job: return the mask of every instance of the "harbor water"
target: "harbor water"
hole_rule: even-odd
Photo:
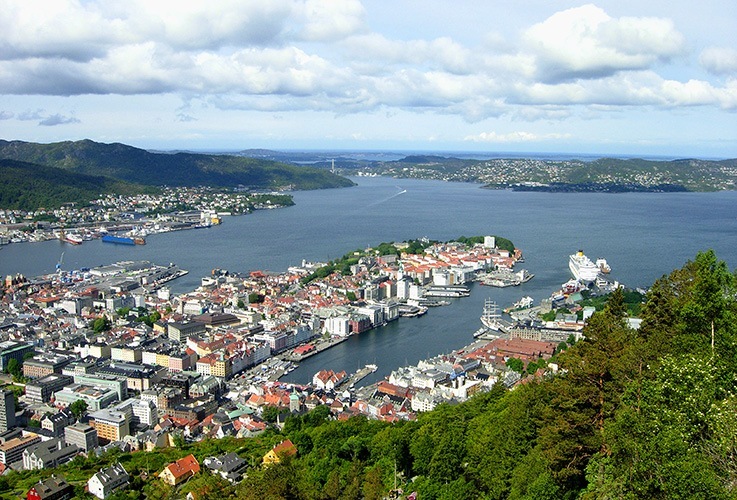
[[[612,268],[611,277],[631,287],[645,287],[704,250],[711,249],[734,270],[737,265],[737,192],[699,193],[532,193],[482,189],[478,184],[373,177],[352,179],[359,185],[350,188],[293,193],[296,206],[225,219],[219,227],[151,235],[144,246],[111,245],[97,240],[74,246],[55,241],[0,246],[0,275],[20,273],[30,276],[53,272],[63,253],[63,268],[68,270],[107,264],[122,260],[146,260],[163,265],[173,262],[190,273],[168,284],[175,294],[191,290],[215,267],[243,273],[257,269],[281,271],[304,260],[327,261],[354,250],[387,242],[426,237],[443,241],[460,236],[496,235],[511,239],[524,253],[525,263],[517,265],[536,275],[529,283],[502,289],[473,285],[470,298],[448,299],[452,305],[434,308],[420,318],[406,318],[352,338],[304,362],[285,379],[306,383],[319,368],[353,371],[371,362],[379,369],[364,380],[365,384],[386,377],[394,368],[471,343],[486,297],[491,297],[503,308],[529,294],[537,303],[569,279],[568,256],[580,248],[592,259],[605,257]]]

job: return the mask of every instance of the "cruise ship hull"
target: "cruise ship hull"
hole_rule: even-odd
[[[569,268],[575,279],[583,283],[588,284],[593,283],[597,278],[599,274],[599,269],[589,258],[584,255],[582,251],[578,251],[576,254],[572,254],[569,259]]]

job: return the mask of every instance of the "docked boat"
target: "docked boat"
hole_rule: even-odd
[[[611,268],[608,264],[605,258],[598,258],[596,261],[595,265],[598,267],[600,272],[605,274],[609,274],[611,272]]]
[[[143,245],[146,243],[144,237],[128,237],[116,236],[108,234],[102,236],[101,240],[106,243],[120,244],[125,245]]]
[[[599,275],[599,269],[594,262],[592,262],[580,249],[577,253],[570,255],[569,262],[569,268],[575,279],[583,283],[588,284],[593,283]]]
[[[503,327],[501,320],[501,312],[496,302],[491,299],[487,298],[485,302],[481,320],[482,324],[487,328],[493,330],[498,330]]]
[[[561,285],[561,293],[565,295],[569,295],[580,291],[585,288],[577,279],[572,279]]]
[[[515,274],[519,280],[520,283],[525,283],[532,279],[535,275],[524,269],[522,269],[516,273]]]
[[[424,294],[424,297],[446,297],[455,298],[466,297],[470,295],[470,290],[464,286],[456,286],[451,285],[447,286],[432,286],[427,289]]]
[[[66,241],[66,242],[74,245],[78,245],[82,244],[84,240],[82,236],[76,233],[66,233],[64,237],[64,241]]]

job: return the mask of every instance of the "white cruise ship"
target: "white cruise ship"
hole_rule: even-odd
[[[570,255],[569,262],[569,268],[575,278],[582,283],[589,284],[593,282],[597,279],[600,270],[584,253],[580,249],[577,253]]]

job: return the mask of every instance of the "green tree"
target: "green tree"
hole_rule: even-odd
[[[379,500],[383,498],[386,489],[382,481],[382,471],[380,466],[376,465],[367,470],[362,488],[363,497],[367,500]]]
[[[271,405],[264,407],[262,414],[262,417],[266,422],[273,423],[276,421],[278,416],[280,412],[278,407]]]
[[[88,404],[84,400],[78,399],[69,405],[69,409],[76,418],[79,419],[85,414],[88,408]]]
[[[100,333],[109,330],[111,327],[111,323],[109,319],[105,316],[100,316],[94,320],[92,324],[92,328],[95,333]]]
[[[508,368],[521,374],[522,373],[524,372],[524,365],[523,361],[517,358],[512,357],[507,360],[505,364]]]
[[[155,323],[161,319],[161,315],[158,311],[154,311],[148,315],[144,320],[144,321],[149,327],[153,327],[154,323]]]
[[[634,343],[634,334],[627,326],[619,310],[606,308],[604,312],[597,312],[589,320],[584,330],[584,339],[559,355],[559,364],[566,374],[556,379],[552,385],[553,398],[544,413],[545,425],[541,428],[539,442],[545,458],[550,461],[554,477],[561,488],[568,490],[580,490],[585,484],[585,470],[589,460],[597,452],[608,452],[608,445],[604,432],[605,425],[618,406],[624,386],[637,368],[631,361]]]
[[[622,287],[618,287],[610,294],[605,307],[612,316],[616,318],[623,318],[627,316],[627,306],[625,302],[624,290]]]
[[[8,360],[6,367],[6,372],[14,376],[12,377],[20,377],[22,374],[22,365],[16,358],[12,358]]]
[[[588,486],[583,498],[623,498],[627,497],[650,498],[726,498],[729,472],[714,467],[709,454],[704,452],[704,446],[718,436],[719,400],[725,394],[719,385],[714,365],[710,359],[698,359],[691,355],[676,358],[669,356],[664,359],[655,379],[645,381],[640,391],[627,393],[615,419],[607,424],[606,435],[610,445],[606,453],[599,453],[593,457],[587,469]],[[729,439],[736,439],[733,433]]]

